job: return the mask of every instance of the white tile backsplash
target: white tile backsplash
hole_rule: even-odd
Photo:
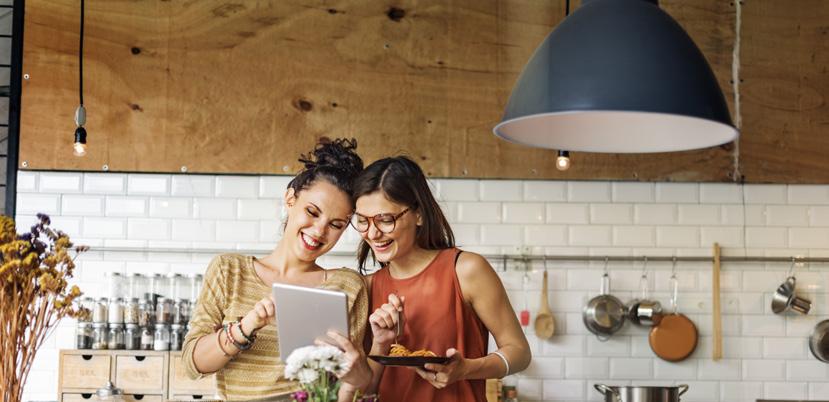
[[[128,177],[127,192],[131,195],[166,195],[170,194],[170,176],[166,175],[157,175],[131,174]]]
[[[127,182],[127,175],[110,173],[88,173],[84,175],[83,186],[84,193],[99,194],[126,194]]]
[[[215,189],[215,196],[222,198],[256,198],[260,192],[260,181],[258,177],[244,176],[220,176],[216,178]]]
[[[524,200],[530,202],[565,202],[567,199],[566,195],[567,187],[566,182],[540,181],[526,181],[524,184]]]
[[[71,193],[78,193],[82,191],[82,181],[83,175],[79,173],[44,172],[39,175],[39,191],[43,193],[58,193],[62,194]]]
[[[607,182],[568,182],[568,201],[573,202],[611,202],[611,184]]]
[[[523,194],[523,182],[512,180],[489,180],[487,181],[481,181],[479,185],[480,191],[480,201],[522,201],[524,197]]]
[[[535,357],[529,369],[513,377],[523,400],[564,401],[601,401],[592,384],[639,385],[689,384],[691,389],[682,400],[705,402],[753,402],[758,398],[825,398],[829,393],[829,367],[811,357],[806,341],[816,323],[829,317],[829,275],[822,266],[798,267],[798,291],[813,300],[813,311],[807,316],[771,314],[770,295],[785,278],[789,264],[724,263],[721,278],[724,360],[712,362],[711,268],[709,263],[679,263],[676,273],[680,281],[680,310],[695,322],[701,335],[696,352],[687,360],[674,363],[657,359],[648,343],[647,330],[629,324],[608,342],[601,342],[584,327],[581,310],[587,301],[598,294],[603,263],[549,262],[550,290],[548,295],[556,325],[556,335],[546,341],[535,338],[531,325],[526,331]],[[464,248],[490,254],[527,252],[560,255],[675,255],[710,256],[712,242],[719,241],[725,255],[829,256],[829,186],[706,184],[438,179],[434,181],[458,242]],[[18,227],[27,229],[37,212],[51,213],[54,226],[92,246],[215,249],[257,249],[266,254],[281,236],[280,207],[290,176],[234,176],[127,174],[25,171],[18,174]],[[80,259],[76,278],[91,295],[103,290],[105,272],[202,273],[212,254],[192,253],[89,252]],[[531,263],[527,290],[523,292],[521,271],[500,272],[500,261],[493,261],[517,311],[527,302],[533,319],[538,311],[542,262]],[[611,293],[626,301],[638,295],[642,263],[610,263]],[[68,324],[49,339],[33,373],[55,376],[57,349],[71,346],[73,328]],[[651,295],[668,307],[671,263],[657,262],[648,265]],[[55,383],[50,380],[42,392],[27,388],[27,398],[52,399]],[[348,231],[335,250],[352,251],[360,236]],[[333,257],[320,260],[325,264],[354,264]],[[743,190],[747,207],[742,209]]]

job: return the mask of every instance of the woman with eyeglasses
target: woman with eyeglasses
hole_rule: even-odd
[[[353,211],[352,182],[364,165],[355,151],[356,141],[340,139],[319,143],[313,153],[299,159],[306,166],[288,185],[284,198],[283,234],[271,253],[263,258],[233,254],[219,255],[210,262],[204,278],[204,285],[190,321],[190,330],[185,337],[181,360],[186,371],[193,379],[215,372],[218,392],[223,399],[232,400],[264,399],[282,401],[292,400],[289,394],[300,389],[298,383],[283,378],[285,356],[279,356],[277,344],[278,338],[274,323],[275,305],[271,295],[271,285],[277,282],[344,292],[347,296],[350,334],[328,334],[345,350],[348,369],[338,374],[344,384],[340,389],[339,400],[350,402],[357,388],[365,388],[371,375],[362,349],[353,348],[352,344],[361,345],[364,337],[368,312],[368,294],[364,280],[357,272],[348,268],[325,270],[316,261],[333,247],[346,229]]]
[[[526,369],[531,359],[530,349],[502,283],[489,263],[480,255],[455,248],[452,230],[431,192],[421,168],[411,160],[402,156],[378,160],[367,167],[354,182],[356,209],[350,224],[363,236],[358,251],[359,268],[364,271],[369,256],[382,267],[368,278],[372,313],[369,318],[372,334],[370,355],[388,355],[393,342],[412,350],[426,349],[451,358],[446,364],[427,364],[422,368],[383,366],[369,360],[373,372],[370,390],[377,390],[380,400],[411,402],[485,401],[485,379],[498,378]],[[488,334],[493,334],[498,350],[488,352]],[[401,321],[402,329],[398,336],[397,327]]]

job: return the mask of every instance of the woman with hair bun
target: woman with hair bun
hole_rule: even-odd
[[[350,401],[354,390],[366,387],[370,372],[363,353],[351,345],[362,345],[367,321],[368,298],[367,289],[362,277],[354,270],[345,268],[325,270],[315,261],[332,248],[346,229],[353,211],[352,181],[363,170],[363,162],[356,152],[356,140],[337,139],[333,141],[321,141],[311,153],[300,158],[305,167],[288,185],[283,199],[287,214],[283,224],[283,235],[271,253],[262,258],[235,254],[225,254],[215,257],[210,263],[205,274],[203,287],[190,322],[190,330],[184,340],[182,362],[191,379],[216,372],[217,388],[222,399],[236,400],[259,399],[290,400],[290,394],[300,389],[297,382],[285,379],[277,345],[278,340],[274,320],[275,305],[270,293],[273,282],[341,291],[347,294],[350,332],[348,337],[332,334],[345,352],[350,368],[339,376],[344,384],[340,392],[340,401]]]

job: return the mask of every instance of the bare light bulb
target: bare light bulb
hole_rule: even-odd
[[[561,171],[565,171],[569,169],[571,165],[571,161],[569,157],[569,151],[558,151],[558,156],[556,160],[556,168]]]
[[[73,147],[74,149],[74,155],[80,157],[84,156],[86,153],[86,144],[76,143],[75,143]]]
[[[73,146],[74,155],[80,157],[84,156],[86,153],[86,139],[87,135],[86,130],[82,127],[77,127],[75,131],[75,138]]]

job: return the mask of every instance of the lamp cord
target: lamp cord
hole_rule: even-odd
[[[84,35],[84,20],[85,0],[81,0],[80,21],[79,51],[79,99],[81,107],[84,103],[83,98],[83,57]]]
[[[570,0],[566,0],[565,5],[566,6],[565,11],[565,17],[568,16],[569,16],[570,10]]]
[[[734,0],[733,3],[735,7],[735,36],[732,57],[732,75],[731,79],[734,96],[734,124],[738,131],[742,128],[741,109],[740,84],[740,71],[741,63],[740,59],[741,47],[741,0]],[[743,182],[742,175],[740,171],[740,153],[739,140],[735,141],[733,168],[733,175],[732,179],[736,182]]]

